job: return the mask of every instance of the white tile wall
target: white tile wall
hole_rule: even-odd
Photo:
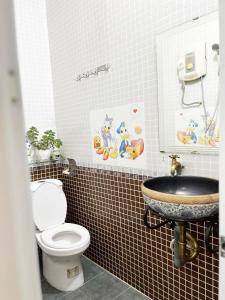
[[[20,70],[21,85],[24,110],[25,124],[26,130],[33,125],[38,127],[42,131],[50,128],[55,129],[55,119],[52,82],[51,67],[49,51],[49,46],[47,25],[45,0],[20,0],[18,1],[14,1],[15,8],[16,28],[19,66]]]
[[[155,43],[156,35],[162,32],[198,16],[217,10],[217,0],[103,0],[81,0],[77,1],[71,0],[47,0],[47,12],[53,76],[53,80],[56,114],[56,123],[59,136],[64,140],[65,152],[68,157],[75,158],[78,164],[92,166],[89,114],[90,110],[140,101],[144,101],[146,110],[145,115],[147,139],[146,147],[148,163],[148,170],[126,170],[126,171],[159,175],[168,173],[169,167],[168,154],[159,154],[158,127],[157,87]],[[216,156],[204,156],[182,155],[182,159],[185,166],[184,173],[218,177],[218,160]],[[109,63],[111,67],[109,74],[101,74],[96,78],[84,79],[79,82],[75,82],[76,75],[104,63]]]

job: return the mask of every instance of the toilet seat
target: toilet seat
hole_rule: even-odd
[[[69,248],[77,249],[82,248],[84,244],[88,242],[90,238],[89,233],[87,229],[81,226],[76,224],[65,223],[63,224],[55,227],[51,229],[49,229],[41,233],[40,238],[43,243],[44,244],[48,247],[55,249],[71,249]]]
[[[61,256],[68,256],[77,254],[81,253],[87,249],[90,243],[90,236],[89,232],[86,228],[76,224],[69,223],[65,223],[60,225],[42,232],[38,230],[36,232],[36,237],[38,244],[43,251],[47,254],[58,257]],[[57,248],[55,243],[51,241],[51,236],[53,237],[55,233],[62,232],[62,233],[67,231],[71,232],[71,230],[72,226],[74,228],[73,232],[77,232],[78,227],[81,227],[78,232],[82,232],[84,235],[79,242],[75,243],[77,242],[71,243],[71,247],[68,247],[68,243],[58,243]],[[59,248],[59,246],[63,247],[64,244],[64,248]],[[43,238],[44,235],[44,240]]]

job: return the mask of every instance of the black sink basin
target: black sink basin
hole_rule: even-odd
[[[167,176],[163,177],[159,177],[146,180],[142,185],[142,191],[145,202],[153,211],[166,218],[177,220],[193,220],[206,219],[214,216],[218,214],[219,200],[219,184],[218,180],[208,178],[193,176]]]
[[[209,195],[218,193],[219,187],[218,180],[208,178],[192,176],[167,176],[161,177],[151,179],[144,182],[143,185],[148,189],[168,194],[192,196]]]

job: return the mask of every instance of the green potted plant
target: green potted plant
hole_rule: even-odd
[[[50,152],[49,157],[50,160],[56,160],[59,156],[63,156],[61,154],[60,148],[61,148],[63,144],[61,140],[57,138],[56,137],[56,133],[52,130],[48,130],[46,131],[45,131],[42,137],[40,142],[42,146],[43,150],[47,150],[47,148]]]
[[[63,144],[61,140],[57,138],[56,139],[56,134],[53,130],[49,130],[45,131],[40,139],[39,138],[39,132],[37,128],[33,126],[27,131],[26,138],[28,144],[29,152],[28,154],[32,162],[35,162],[43,160],[55,160],[62,156],[61,152],[61,148]]]
[[[29,156],[31,161],[35,162],[40,160],[39,150],[40,150],[39,136],[39,132],[37,128],[33,126],[27,131],[26,135],[26,139],[28,146],[28,156]]]

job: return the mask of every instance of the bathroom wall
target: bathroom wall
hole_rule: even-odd
[[[173,237],[173,232],[168,225],[156,230],[148,230],[143,224],[144,204],[140,188],[141,183],[147,176],[83,167],[78,167],[69,175],[62,175],[63,167],[55,164],[31,169],[31,179],[36,180],[47,178],[57,178],[63,180],[63,186],[68,205],[67,222],[76,223],[84,226],[89,230],[91,237],[91,243],[85,254],[94,261],[123,280],[130,284],[154,300],[218,300],[218,267],[219,259],[218,254],[212,254],[207,251],[204,244],[204,234],[206,227],[206,223],[195,223],[189,224],[189,230],[198,240],[200,248],[198,257],[192,262],[179,269],[174,268],[172,253],[170,249],[170,242]],[[218,246],[218,238],[215,234],[211,242],[214,248]],[[159,218],[152,216],[150,221],[152,225],[160,222]]]
[[[18,52],[18,57],[21,83],[22,97],[24,110],[25,128],[27,129],[33,125],[38,127],[42,131],[50,128],[55,129],[55,118],[53,94],[52,79],[50,60],[46,12],[45,0],[35,1],[37,0],[22,0],[14,2],[16,25],[16,33]]]
[[[64,142],[65,155],[76,160],[78,168],[68,176],[62,175],[62,166],[32,168],[32,180],[50,177],[62,179],[68,205],[67,222],[77,223],[86,227],[91,233],[91,244],[87,251],[86,255],[111,272],[155,300],[218,300],[218,256],[207,252],[204,246],[205,223],[190,224],[190,231],[200,241],[200,254],[197,259],[178,270],[174,268],[171,252],[169,247],[173,231],[167,226],[154,231],[147,230],[143,223],[144,203],[140,188],[141,182],[148,176],[155,176],[168,173],[170,163],[166,154],[159,154],[156,60],[155,45],[156,35],[193,18],[217,10],[217,0],[113,0],[82,0],[78,1],[68,0],[46,0],[50,46],[57,132]],[[101,165],[94,165],[92,161],[89,116],[91,110],[144,101],[145,105],[147,170],[112,167]],[[182,155],[186,173],[218,177],[218,160],[216,156],[190,155]],[[111,66],[109,73],[76,82],[76,75],[108,62]],[[151,217],[151,223],[159,223],[159,218]],[[212,241],[214,246],[219,245],[216,235]]]
[[[79,165],[92,167],[104,168],[104,165],[93,165],[92,160],[89,115],[91,110],[116,106],[130,103],[145,102],[146,151],[147,157],[147,170],[118,169],[131,173],[146,174],[155,176],[168,173],[169,169],[169,163],[168,154],[160,154],[159,150],[158,127],[157,86],[155,40],[156,35],[173,27],[188,21],[195,17],[207,14],[217,9],[217,0],[184,0],[180,1],[168,0],[114,0],[97,1],[85,0],[80,1],[66,0],[47,0],[47,12],[53,79],[56,119],[56,123],[59,136],[64,140],[65,155],[75,159]],[[189,174],[205,175],[214,177],[218,177],[218,160],[216,156],[208,155],[181,155],[185,166],[184,173]],[[77,75],[105,63],[111,64],[109,73],[76,82]],[[114,170],[119,170],[114,167],[105,167]]]

